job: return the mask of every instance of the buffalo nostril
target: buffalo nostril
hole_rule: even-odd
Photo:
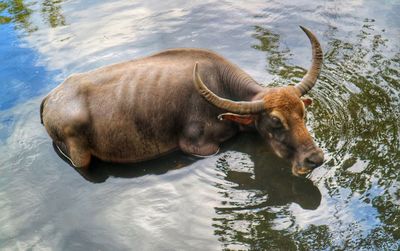
[[[313,153],[305,159],[305,163],[307,167],[313,168],[313,169],[318,167],[321,166],[324,160],[324,157],[322,152],[320,151]]]

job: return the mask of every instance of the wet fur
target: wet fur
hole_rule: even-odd
[[[239,126],[229,121],[221,121],[216,118],[223,111],[206,102],[196,91],[192,81],[192,70],[196,61],[201,63],[201,74],[213,91],[224,97],[245,100],[249,100],[263,88],[237,67],[213,52],[194,49],[177,49],[159,53],[152,56],[98,69],[91,72],[73,75],[48,95],[42,102],[40,110],[42,123],[54,142],[62,142],[67,146],[65,152],[76,166],[87,166],[90,162],[90,156],[93,155],[103,160],[117,162],[137,162],[159,157],[178,148],[189,154],[208,156],[218,151],[220,143],[230,138],[239,131]],[[248,79],[247,85],[236,84],[244,79]]]
[[[65,145],[63,151],[76,167],[87,167],[90,163],[92,155],[102,160],[116,162],[137,162],[155,158],[177,149],[189,154],[205,156],[214,154],[218,151],[220,143],[224,142],[242,130],[257,130],[279,156],[291,159],[296,167],[302,167],[307,157],[313,154],[320,158],[321,150],[316,147],[304,123],[304,106],[300,98],[300,91],[292,86],[276,88],[263,88],[247,74],[221,56],[209,51],[194,49],[176,49],[162,52],[151,56],[98,69],[87,73],[77,74],[70,77],[48,95],[41,104],[41,120],[50,136],[58,146]],[[228,112],[214,106],[206,101],[195,88],[192,77],[193,67],[197,61],[199,65],[199,73],[209,89],[217,95],[224,98],[243,101],[264,100],[266,110],[259,114],[251,115],[254,121],[245,125],[228,120],[219,120],[218,115]],[[275,128],[271,121],[273,114],[279,114],[281,122],[285,124],[284,130]]]

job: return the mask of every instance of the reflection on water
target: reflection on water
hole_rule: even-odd
[[[400,245],[400,178],[399,174],[400,152],[400,26],[397,18],[400,6],[396,1],[387,1],[383,4],[366,1],[302,2],[302,3],[263,1],[232,2],[211,0],[201,3],[182,1],[141,1],[133,3],[125,1],[6,1],[0,1],[0,57],[6,59],[0,67],[0,223],[0,248],[71,250],[94,249],[163,249],[180,250],[253,249],[304,250],[351,249],[380,249],[397,250]],[[78,173],[58,156],[39,121],[38,110],[41,97],[69,74],[89,70],[101,66],[150,54],[161,49],[176,47],[201,47],[215,50],[241,66],[263,85],[285,85],[299,81],[308,67],[311,55],[307,37],[298,29],[299,24],[309,27],[320,38],[325,54],[324,67],[316,87],[308,94],[315,100],[307,114],[307,124],[319,145],[325,150],[327,161],[306,179],[292,176],[288,163],[272,155],[256,135],[242,135],[226,143],[219,154],[210,158],[200,159],[177,153],[144,164],[118,165],[96,161],[88,173]]]
[[[62,14],[62,10],[61,5],[63,1],[64,0],[46,0],[42,2],[41,11],[42,15],[47,23],[48,23],[50,27],[54,28],[58,26],[61,26],[66,25],[65,17]]]
[[[36,7],[34,3],[29,1],[24,2],[20,0],[8,0],[0,2],[0,24],[14,23],[16,29],[21,30],[27,33],[31,33],[37,31],[38,27],[32,22],[32,15],[35,14],[33,8]],[[44,22],[48,23],[49,26],[55,28],[53,27],[61,26],[66,24],[64,16],[62,14],[61,3],[64,1],[60,0],[45,0],[40,3],[40,12]]]
[[[15,26],[16,29],[20,29],[25,31],[29,33],[37,30],[37,28],[33,26],[30,20],[30,17],[32,13],[32,10],[27,3],[24,3],[24,1],[15,0],[13,1],[2,1],[0,5],[0,10],[4,15],[0,15],[0,24],[6,24],[12,22]]]
[[[264,149],[262,141],[254,135],[242,135],[228,148],[236,150],[221,154],[217,163],[217,168],[222,171],[224,182],[215,183],[220,190],[219,192],[222,196],[221,205],[215,208],[217,216],[213,218],[215,231],[224,247],[230,249],[243,249],[244,247],[259,250],[267,247],[285,249],[296,246],[288,241],[286,228],[295,223],[292,219],[286,217],[291,212],[285,208],[293,202],[306,210],[315,210],[321,204],[321,192],[309,179],[292,176],[290,172],[290,164],[278,158]]]
[[[85,179],[93,183],[101,183],[106,181],[109,177],[128,178],[134,178],[152,174],[159,175],[164,174],[171,170],[179,169],[191,164],[200,159],[199,158],[192,156],[185,155],[181,152],[176,151],[160,158],[140,163],[133,163],[121,164],[104,162],[94,157],[89,168],[85,169],[75,168],[70,161],[66,158],[64,154],[60,152],[56,145],[53,142],[53,148],[57,155],[76,171]]]

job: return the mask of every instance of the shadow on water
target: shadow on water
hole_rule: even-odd
[[[376,4],[372,1],[339,1],[318,3],[272,2],[215,2],[198,5],[185,3],[170,11],[170,5],[141,1],[131,4],[121,1],[99,4],[94,2],[46,1],[35,2],[6,0],[0,2],[0,23],[10,38],[2,40],[4,55],[15,60],[1,66],[0,73],[7,83],[31,72],[33,77],[18,81],[34,90],[29,97],[39,95],[53,81],[43,77],[44,73],[25,66],[30,63],[37,65],[36,57],[26,58],[26,48],[31,47],[44,57],[45,67],[60,69],[83,71],[134,55],[138,56],[168,47],[193,46],[214,49],[240,65],[251,69],[255,74],[273,76],[273,86],[298,82],[306,72],[310,55],[307,38],[297,29],[288,28],[303,24],[316,32],[324,48],[324,66],[317,84],[309,95],[315,100],[307,113],[307,124],[316,141],[325,151],[327,161],[306,179],[291,176],[289,164],[270,153],[256,135],[243,134],[226,143],[218,155],[202,160],[176,152],[156,160],[138,164],[118,165],[95,160],[87,173],[80,173],[85,180],[102,185],[92,186],[67,170],[50,166],[46,163],[60,164],[44,147],[35,152],[37,141],[43,146],[48,138],[41,135],[30,135],[38,123],[15,116],[18,126],[13,123],[12,115],[3,116],[0,127],[6,156],[18,153],[5,161],[0,203],[2,218],[1,239],[9,249],[21,243],[21,248],[57,248],[59,242],[83,243],[82,248],[104,247],[108,243],[125,244],[130,247],[141,242],[140,248],[155,240],[166,247],[179,238],[187,240],[184,250],[194,246],[192,241],[202,234],[207,244],[213,236],[207,235],[209,229],[225,249],[280,250],[397,250],[400,245],[400,178],[399,174],[400,152],[400,64],[398,15],[400,5],[394,1]],[[8,101],[23,93],[14,82],[14,90],[0,105],[14,106],[22,101]],[[25,50],[16,55],[14,43],[19,35],[27,37]],[[303,59],[297,54],[296,50],[304,51]],[[208,205],[214,215],[206,214]],[[15,134],[8,139],[9,131]],[[199,223],[206,227],[198,229]]]
[[[230,150],[222,155],[217,162],[217,167],[223,170],[226,174],[226,180],[232,183],[235,190],[252,191],[261,191],[269,196],[267,200],[263,201],[259,204],[250,206],[245,206],[240,209],[259,209],[268,206],[280,206],[289,204],[293,202],[300,205],[303,209],[316,209],[320,205],[321,199],[321,194],[318,188],[314,185],[312,181],[304,177],[296,177],[291,174],[291,166],[290,162],[283,160],[272,153],[266,146],[262,139],[256,134],[251,134],[245,133],[228,142],[226,148]],[[252,170],[240,171],[233,170],[229,168],[229,162],[227,158],[232,150],[248,155],[252,163]]]
[[[290,163],[274,155],[265,145],[261,138],[255,134],[243,134],[227,143],[225,147],[230,150],[221,154],[216,166],[224,173],[224,177],[228,184],[216,184],[223,198],[220,206],[215,208],[217,215],[213,220],[213,225],[215,229],[215,233],[226,249],[242,249],[247,246],[256,249],[271,248],[275,246],[280,248],[289,247],[295,247],[287,241],[286,230],[277,230],[273,228],[280,224],[286,225],[286,222],[278,222],[280,218],[284,221],[283,216],[288,213],[287,207],[294,203],[306,210],[315,210],[320,206],[322,195],[318,187],[310,179],[293,176],[291,172]],[[236,151],[241,154],[235,156]]]
[[[200,159],[193,156],[189,156],[177,151],[153,160],[137,163],[120,164],[105,162],[93,157],[90,167],[86,170],[75,168],[71,163],[59,150],[53,142],[53,148],[57,155],[76,171],[79,174],[86,180],[93,183],[104,183],[109,177],[124,178],[135,178],[147,175],[161,175],[166,173],[169,171],[179,169],[191,164]]]
[[[228,182],[236,184],[234,190],[259,190],[268,194],[268,199],[263,201],[260,204],[245,208],[247,209],[274,205],[275,206],[285,205],[293,202],[298,204],[305,209],[315,209],[319,206],[321,199],[321,194],[317,187],[309,179],[293,176],[290,171],[290,164],[267,151],[264,142],[255,134],[244,133],[227,142],[222,148],[218,156],[218,161],[217,165],[227,175],[223,178]],[[173,170],[184,168],[202,158],[186,155],[181,152],[177,151],[157,159],[141,163],[127,164],[118,164],[105,162],[95,158],[88,170],[84,171],[71,165],[70,161],[63,156],[53,143],[53,148],[58,155],[85,179],[93,183],[101,183],[106,181],[109,177],[126,178],[135,178],[147,175],[161,175]],[[225,158],[230,155],[231,150],[250,155],[253,163],[253,173],[236,171],[223,167],[229,164]]]

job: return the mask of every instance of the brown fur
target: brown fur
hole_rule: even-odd
[[[103,160],[117,162],[136,162],[158,157],[178,148],[189,154],[208,155],[215,153],[219,148],[220,143],[230,138],[242,129],[257,129],[260,133],[273,147],[277,154],[295,160],[297,166],[303,165],[305,155],[318,151],[305,127],[303,119],[305,111],[297,90],[291,87],[265,89],[258,85],[251,77],[222,57],[210,51],[194,49],[177,49],[166,51],[147,57],[105,67],[92,71],[71,76],[49,94],[41,103],[41,120],[50,136],[57,145],[65,145],[66,153],[77,167],[85,167],[89,165],[91,156],[95,156]],[[200,75],[211,91],[222,97],[231,99],[249,101],[257,99],[265,99],[265,112],[254,117],[254,121],[251,125],[241,126],[234,122],[217,120],[217,116],[225,111],[211,105],[200,96],[193,85],[192,72],[195,62],[199,63]],[[280,136],[271,129],[269,123],[270,115],[273,111],[278,112],[287,125],[285,136]]]

